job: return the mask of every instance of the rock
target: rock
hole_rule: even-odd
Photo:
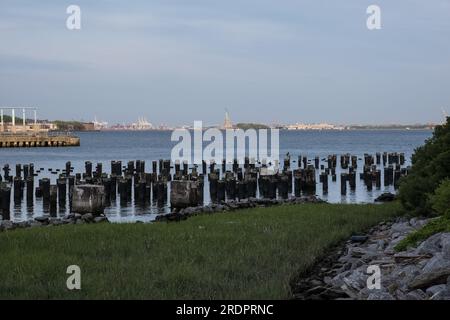
[[[445,284],[440,284],[442,285],[437,285],[430,287],[427,290],[426,288],[426,293],[430,296],[432,296],[442,291],[447,290],[447,285]]]
[[[2,220],[0,223],[0,229],[7,231],[8,230],[13,230],[15,227],[13,222],[9,220]]]
[[[53,226],[57,226],[62,225],[64,224],[62,220],[60,219],[55,219],[51,221],[51,223]]]
[[[450,233],[443,233],[441,237],[441,243],[443,258],[447,260],[450,260]]]
[[[391,193],[383,193],[374,200],[376,202],[390,202],[395,200],[395,195]]]
[[[435,269],[429,272],[423,273],[416,277],[409,286],[412,289],[424,289],[436,285],[446,283],[447,279],[450,275],[450,267],[444,267],[446,268]]]
[[[109,222],[106,216],[99,216],[94,218],[94,223],[96,223]]]
[[[406,222],[400,222],[394,223],[390,228],[391,234],[393,237],[395,233],[397,236],[395,237],[398,237],[402,235],[405,235],[415,230],[410,226],[408,221]]]
[[[363,243],[367,241],[368,237],[367,235],[355,235],[350,238],[350,240],[351,242],[356,243]]]
[[[424,273],[432,273],[436,270],[445,269],[450,270],[450,260],[446,259],[441,252],[437,252],[426,264],[423,268],[422,271]]]
[[[94,217],[92,213],[87,213],[81,216],[83,217],[81,219],[88,223],[93,221],[94,219]]]
[[[386,292],[379,290],[372,290],[367,299],[368,300],[395,300],[393,296],[387,292]]]
[[[30,222],[28,221],[23,221],[15,223],[15,227],[18,228],[28,228],[30,226]]]
[[[437,252],[441,251],[442,233],[438,233],[433,235],[424,241],[417,247],[416,252],[419,254],[430,254],[434,255]]]
[[[427,299],[427,295],[422,290],[418,289],[407,293],[405,297],[408,300],[423,300]]]
[[[29,227],[32,228],[41,227],[43,226],[40,222],[36,221],[31,221]]]
[[[44,224],[44,225],[49,223],[49,217],[47,216],[41,216],[39,217],[35,217],[34,220],[42,224]]]
[[[450,290],[448,289],[446,289],[435,293],[434,295],[430,297],[430,300],[450,300]]]

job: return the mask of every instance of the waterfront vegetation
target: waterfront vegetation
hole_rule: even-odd
[[[65,131],[83,131],[85,128],[85,123],[78,121],[68,121],[56,120],[52,122],[57,126],[58,130]]]
[[[128,299],[132,298],[143,299],[276,299],[291,298],[290,283],[298,273],[304,271],[331,246],[383,220],[391,219],[402,212],[399,202],[379,205],[309,204],[257,208],[210,215],[200,215],[178,223],[130,224],[90,224],[17,230],[0,233],[1,252],[0,261],[0,298],[75,299]],[[66,287],[66,268],[70,265],[78,265],[81,269],[81,291],[69,291]]]
[[[427,239],[431,236],[437,233],[444,232],[450,232],[450,217],[446,216],[442,216],[433,220],[420,229],[411,233],[405,238],[398,243],[395,247],[395,251],[403,251],[410,247],[415,247],[423,241]]]
[[[406,209],[419,215],[444,214],[436,211],[436,203],[433,208],[433,199],[437,200],[433,195],[435,191],[446,179],[450,178],[450,117],[448,117],[446,124],[436,127],[432,137],[426,141],[424,145],[416,149],[412,159],[412,170],[401,182],[399,195],[402,203]],[[446,192],[441,189],[441,201],[450,203],[450,191]],[[446,196],[446,200],[442,199]]]

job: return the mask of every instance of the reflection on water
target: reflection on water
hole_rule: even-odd
[[[431,131],[350,131],[338,132],[280,131],[280,155],[290,152],[292,159],[297,159],[299,154],[313,160],[315,156],[323,158],[330,154],[350,153],[358,156],[356,187],[353,191],[349,187],[345,196],[341,195],[340,182],[341,169],[338,163],[336,170],[336,181],[328,180],[329,187],[327,193],[323,195],[321,183],[317,183],[316,194],[323,199],[333,203],[346,203],[373,202],[376,197],[385,192],[395,192],[393,185],[374,187],[369,192],[359,176],[364,164],[363,154],[368,153],[373,155],[377,152],[402,152],[406,154],[405,166],[410,164],[409,160],[414,148],[420,145],[431,135]],[[32,148],[0,149],[0,165],[10,164],[11,168],[17,163],[34,163],[35,168],[43,168],[34,179],[34,186],[38,186],[38,180],[46,177],[51,179],[51,184],[56,184],[56,180],[65,167],[66,161],[72,161],[73,173],[84,172],[85,161],[102,162],[108,174],[111,160],[120,160],[124,163],[131,159],[142,159],[149,164],[153,160],[170,158],[171,149],[174,143],[170,141],[170,132],[102,132],[98,133],[81,133],[81,146],[76,148]],[[153,200],[152,191],[148,202],[135,202],[133,187],[131,198],[125,202],[118,197],[112,198],[105,212],[111,221],[129,222],[154,220],[157,214],[170,212],[169,202],[158,203]],[[14,188],[11,188],[11,203],[10,210],[11,220],[20,221],[50,213],[50,206],[34,194],[28,198],[26,185],[21,198],[14,197]],[[56,216],[64,216],[70,209],[70,203],[57,203]],[[210,203],[208,182],[205,176],[204,193],[204,204]],[[384,181],[383,164],[378,166]],[[319,182],[319,174],[321,170],[316,170],[316,181]],[[294,160],[291,169],[298,168]],[[231,170],[231,165],[227,165],[227,170]],[[324,160],[319,163],[327,166]],[[167,192],[170,193],[170,183]]]

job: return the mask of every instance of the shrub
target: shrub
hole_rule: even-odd
[[[424,145],[416,149],[412,158],[412,167],[410,173],[400,181],[399,197],[405,209],[412,211],[417,214],[429,214],[432,210],[430,199],[430,193],[432,195],[443,179],[450,178],[450,117],[448,117],[446,124],[436,127],[432,137],[426,141]]]
[[[448,178],[443,181],[435,191],[435,193],[431,196],[430,197],[430,202],[432,207],[437,213],[441,215],[446,215],[449,219],[450,217],[450,178],[449,180]]]

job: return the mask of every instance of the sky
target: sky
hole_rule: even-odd
[[[150,0],[120,1],[0,0],[0,107],[38,106],[38,118],[91,121],[96,117],[111,124],[136,121],[142,115],[152,124],[191,125],[195,119],[211,125],[223,122],[225,108],[229,111],[232,121],[288,124],[297,122],[347,124],[424,123],[442,121],[442,107],[450,114],[450,0],[400,0],[392,1],[338,0],[284,1],[266,0]],[[381,30],[369,30],[366,25],[368,5],[377,4],[381,10]],[[66,8],[73,4],[81,7],[81,30],[68,30]]]

